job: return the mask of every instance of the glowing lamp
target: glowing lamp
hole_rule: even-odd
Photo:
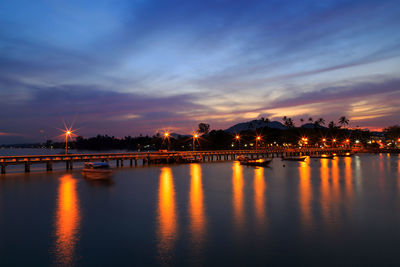
[[[234,138],[239,139],[240,139],[240,136],[239,135],[235,135],[237,136]]]
[[[325,142],[326,140],[327,139],[323,138],[322,141]]]

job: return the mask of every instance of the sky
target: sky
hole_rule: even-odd
[[[280,121],[284,115],[293,118],[298,126],[301,118],[324,118],[326,122],[345,116],[350,119],[350,126],[374,130],[400,123],[400,1],[373,0],[348,1],[334,0],[301,1],[205,0],[198,1],[182,0],[108,0],[85,1],[77,0],[2,0],[0,4],[0,144],[24,142],[43,142],[49,139],[56,140],[64,123],[74,123],[78,135],[87,137],[103,134],[119,137],[154,133],[165,130],[184,134],[192,131],[201,122],[209,123],[212,129],[225,129],[237,123],[264,117]]]

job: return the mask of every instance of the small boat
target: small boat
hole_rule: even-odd
[[[333,159],[334,157],[334,155],[324,154],[320,155],[314,155],[309,157],[312,158],[316,158],[329,159]]]
[[[344,153],[341,153],[336,155],[336,156],[341,157],[350,157],[354,155],[354,153],[348,152]]]
[[[251,159],[249,157],[240,155],[235,159],[240,162],[244,161],[248,161]]]
[[[293,161],[306,161],[304,160],[308,157],[304,156],[293,156],[289,157],[283,157],[282,160]]]
[[[96,179],[94,180],[101,179],[109,179],[111,176],[113,172],[108,163],[104,162],[85,162],[84,167],[81,172],[84,177],[90,179]]]
[[[179,161],[183,163],[198,163],[202,162],[202,158],[200,157],[201,158],[189,157],[182,157]]]
[[[262,160],[254,160],[240,161],[241,166],[242,165],[251,166],[266,167],[271,163],[272,159],[265,160],[261,159]]]

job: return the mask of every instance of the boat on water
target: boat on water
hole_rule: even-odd
[[[350,157],[354,155],[354,153],[348,152],[345,153],[335,154],[335,156],[342,157]]]
[[[240,162],[244,161],[248,161],[251,159],[249,157],[240,155],[235,159]]]
[[[320,155],[314,155],[309,157],[312,158],[318,158],[329,159],[333,159],[334,157],[334,155],[330,154],[324,154]]]
[[[104,162],[85,162],[84,167],[81,172],[84,177],[90,179],[98,180],[99,179],[109,179],[113,173],[113,172],[108,163]]]
[[[295,156],[291,157],[283,157],[282,160],[293,161],[306,161],[304,160],[308,157],[304,156]]]
[[[202,162],[202,157],[198,158],[187,156],[183,156],[176,159],[177,164],[178,163],[198,163]]]
[[[243,165],[250,166],[267,167],[272,161],[272,159],[257,159],[259,160],[254,160],[240,161],[240,164]]]

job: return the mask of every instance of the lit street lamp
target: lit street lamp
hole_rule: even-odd
[[[238,135],[236,135],[235,138],[238,143],[239,147],[239,151],[240,149],[240,136]]]
[[[193,151],[195,151],[195,140],[199,137],[197,133],[196,132],[193,136]]]

